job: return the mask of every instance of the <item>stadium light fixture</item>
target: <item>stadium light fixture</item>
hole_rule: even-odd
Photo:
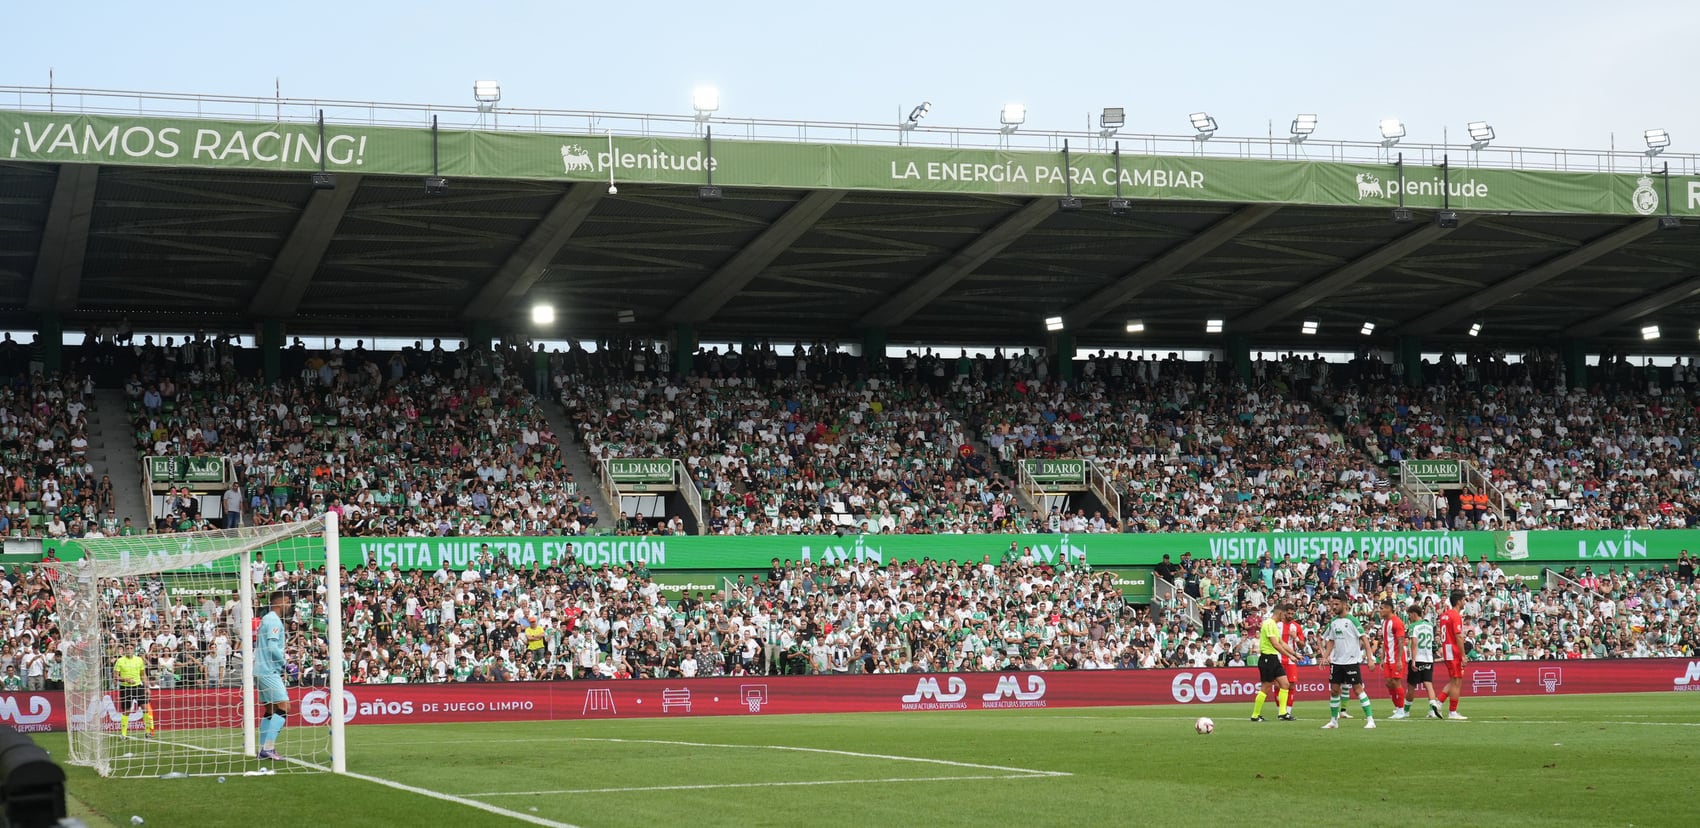
[[[1191,123],[1197,133],[1196,140],[1208,140],[1217,130],[1217,121],[1206,112],[1194,112],[1189,116]]]
[[[1209,319],[1206,323],[1206,333],[1217,334],[1222,333],[1224,328],[1224,323],[1222,319]]]
[[[1319,328],[1319,320],[1309,319],[1303,322],[1301,328],[1301,334],[1306,335],[1316,335]]]
[[[1045,318],[1045,327],[1048,332],[1058,332],[1064,330],[1064,321],[1062,316],[1053,316]]]
[[[428,176],[423,179],[423,184],[425,191],[428,195],[441,195],[446,194],[448,187],[448,181],[445,177],[432,175],[434,176]]]
[[[1319,117],[1315,114],[1300,114],[1295,117],[1290,127],[1291,135],[1290,141],[1294,143],[1301,143],[1313,134],[1317,127]]]
[[[1405,125],[1399,119],[1382,119],[1379,125],[1383,146],[1391,147],[1397,144],[1407,133]]]
[[[931,106],[930,102],[925,101],[911,109],[906,120],[899,125],[901,129],[908,130],[912,130],[916,128],[919,121],[925,118],[930,112]]]
[[[322,171],[311,173],[311,183],[314,190],[332,190],[336,189],[336,175],[333,173]]]
[[[1026,117],[1026,109],[1024,105],[1019,103],[1005,103],[1000,113],[1001,132],[1006,135],[1014,133],[1024,122]]]
[[[693,90],[691,101],[698,121],[706,121],[710,119],[720,106],[720,96],[718,91],[715,87],[704,86]]]
[[[1125,125],[1125,112],[1123,107],[1104,108],[1100,116],[1100,137],[1109,138]]]
[[[554,306],[545,302],[540,302],[533,305],[531,309],[531,319],[534,325],[545,326],[553,324],[555,320],[556,314]]]
[[[479,109],[486,112],[501,100],[501,90],[500,85],[497,81],[489,80],[480,80],[474,82],[473,91],[475,102],[479,104]]]
[[[1472,337],[1478,337],[1483,328],[1483,323],[1477,322],[1472,324],[1467,334]]]
[[[1360,330],[1360,334],[1366,336],[1372,335],[1376,327],[1376,323],[1372,322],[1365,322]]]
[[[1671,137],[1666,129],[1649,129],[1644,132],[1644,138],[1648,148],[1646,154],[1650,156],[1658,155],[1671,145]]]
[[[1648,341],[1659,339],[1661,335],[1660,326],[1656,324],[1652,324],[1641,327],[1641,333],[1643,340]]]
[[[636,320],[636,315],[634,310],[628,309],[617,311],[616,319],[619,324],[633,324]]]
[[[1494,129],[1487,121],[1476,121],[1467,123],[1467,129],[1472,140],[1472,149],[1479,150],[1484,148],[1495,139],[1496,135]]]
[[[1145,323],[1140,318],[1127,321],[1125,331],[1130,334],[1145,332]]]

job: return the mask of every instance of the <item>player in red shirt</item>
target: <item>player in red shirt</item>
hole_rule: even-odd
[[[1305,635],[1302,627],[1293,617],[1292,613],[1288,611],[1284,620],[1280,621],[1281,639],[1290,652],[1296,653],[1300,645],[1305,642]],[[1297,662],[1284,653],[1281,657],[1283,666],[1289,683],[1287,712],[1279,718],[1289,721],[1294,720],[1293,711],[1293,703],[1297,693],[1298,681]]]
[[[1404,710],[1404,683],[1407,673],[1408,658],[1404,647],[1406,635],[1405,625],[1396,613],[1393,599],[1389,598],[1380,601],[1380,621],[1376,642],[1385,683],[1394,705],[1393,719],[1408,718]]]
[[[1464,590],[1454,589],[1449,596],[1449,608],[1440,615],[1442,646],[1442,658],[1448,674],[1448,681],[1438,700],[1448,704],[1449,712],[1448,718],[1452,720],[1467,720],[1465,716],[1458,713],[1458,699],[1462,691],[1464,665],[1467,659],[1464,647],[1461,608],[1465,598]]]

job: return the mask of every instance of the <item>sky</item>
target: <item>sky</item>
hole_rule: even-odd
[[[1641,149],[1644,129],[1669,129],[1673,152],[1700,152],[1700,104],[1692,93],[1700,28],[1700,1],[1662,0],[1628,3],[1480,0],[1474,4],[1337,2],[1031,2],[704,2],[586,3],[516,1],[480,3],[297,0],[285,4],[137,4],[102,2],[7,4],[8,44],[0,53],[0,85],[55,86],[270,97],[277,86],[285,97],[470,105],[473,80],[497,79],[506,105],[531,108],[689,114],[691,90],[708,84],[721,90],[721,116],[890,123],[923,99],[933,104],[928,126],[994,126],[1004,102],[1025,103],[1028,130],[1079,129],[1107,105],[1126,108],[1129,132],[1189,134],[1188,113],[1205,110],[1218,120],[1221,136],[1283,134],[1296,112],[1319,114],[1318,139],[1375,140],[1381,118],[1403,119],[1412,142],[1460,141],[1467,121],[1489,120],[1503,145],[1597,149]]]

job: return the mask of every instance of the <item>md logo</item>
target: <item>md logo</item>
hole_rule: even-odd
[[[965,709],[967,705],[963,700],[967,694],[967,684],[961,677],[951,676],[946,679],[945,689],[941,690],[937,679],[929,677],[918,680],[915,691],[900,698],[905,709]]]
[[[1700,661],[1689,662],[1685,673],[1674,680],[1674,689],[1678,691],[1700,691]]]
[[[18,730],[27,732],[33,726],[41,725],[52,716],[52,705],[47,697],[36,695],[27,697],[29,710],[27,713],[20,710],[18,702],[19,696],[0,697],[0,721],[14,725]]]
[[[982,695],[982,708],[1046,707],[1044,699],[1047,688],[1043,678],[1037,675],[1028,675],[1027,680],[1027,689],[1022,691],[1019,676],[1008,675],[1000,676],[997,684],[993,691]]]

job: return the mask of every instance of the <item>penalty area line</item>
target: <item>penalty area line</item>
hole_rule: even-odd
[[[532,814],[522,813],[464,797],[440,792],[374,776],[349,772],[345,776],[421,796],[462,805],[482,811],[549,828],[579,828],[571,824],[547,819]]]
[[[918,757],[858,752],[845,750],[793,746],[705,743],[669,740],[575,737],[567,739],[574,741],[682,746],[725,749],[748,749],[784,751],[833,755],[882,760],[930,764],[984,770],[1000,771],[1012,774],[1058,777],[1072,776],[1070,772],[1053,771]]]
[[[866,784],[914,783],[982,780],[1000,780],[1054,778],[1054,773],[1027,773],[1022,774],[972,775],[870,779],[820,780],[653,786],[491,792],[461,794],[460,796],[480,798],[610,793],[790,787]]]

